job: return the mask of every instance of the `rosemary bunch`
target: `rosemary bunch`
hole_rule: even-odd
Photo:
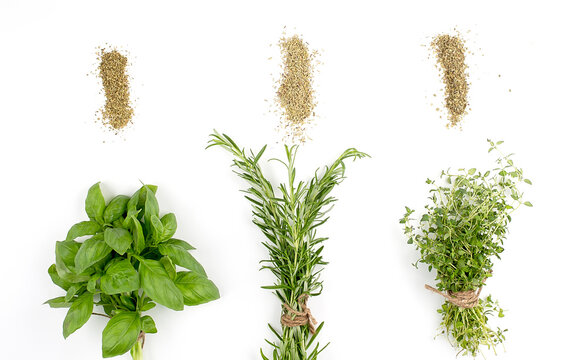
[[[270,159],[280,163],[286,167],[288,174],[288,182],[275,187],[265,177],[258,163],[266,148],[266,144],[257,154],[251,151],[248,156],[229,136],[215,132],[211,137],[208,147],[219,146],[230,152],[234,157],[233,164],[236,174],[248,182],[250,187],[244,191],[253,208],[254,223],[260,228],[266,239],[263,243],[269,253],[269,259],[261,261],[263,269],[269,269],[277,279],[274,285],[262,287],[272,290],[283,304],[282,329],[281,334],[269,324],[269,327],[279,341],[266,341],[273,347],[272,360],[314,360],[327,345],[322,347],[317,343],[312,347],[313,343],[323,326],[323,322],[314,330],[314,320],[306,304],[308,297],[316,296],[321,293],[323,285],[319,275],[326,263],[322,258],[323,243],[327,238],[317,236],[317,228],[329,219],[326,215],[336,200],[330,193],[344,178],[345,160],[367,157],[368,155],[353,149],[348,149],[336,160],[320,174],[316,173],[309,181],[296,183],[296,172],[294,164],[298,146],[285,146],[286,160]],[[261,349],[262,359],[269,360],[264,354]]]
[[[421,255],[415,266],[421,263],[428,265],[428,270],[436,269],[436,288],[425,287],[445,297],[446,301],[438,311],[442,316],[441,333],[445,334],[459,352],[476,356],[482,344],[493,350],[505,340],[504,329],[493,330],[488,325],[489,316],[495,313],[500,317],[504,316],[503,311],[490,296],[480,300],[480,292],[486,280],[492,276],[493,258],[500,259],[512,213],[522,205],[533,206],[530,202],[522,201],[522,195],[517,186],[522,183],[532,184],[523,175],[523,171],[515,166],[510,154],[505,156],[501,153],[497,160],[497,167],[483,173],[473,169],[460,169],[455,173],[441,171],[441,185],[429,179],[426,184],[431,185],[431,204],[425,206],[426,211],[415,225],[411,224],[414,211],[406,206],[406,213],[401,220],[409,244],[415,244]],[[489,140],[489,152],[496,150],[501,143]]]

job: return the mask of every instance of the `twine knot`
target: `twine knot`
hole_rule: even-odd
[[[445,293],[440,291],[433,287],[426,284],[425,288],[438,294],[444,297],[449,302],[461,308],[471,308],[475,307],[478,303],[479,297],[482,287],[477,290],[470,290],[454,292],[449,290]]]
[[[285,310],[281,317],[281,325],[288,327],[295,327],[299,326],[308,325],[309,332],[313,335],[315,332],[315,325],[317,325],[317,321],[313,316],[307,304],[307,299],[309,298],[309,294],[301,294],[297,300],[299,305],[302,311],[298,311],[292,308],[287,304],[283,302],[283,307]]]

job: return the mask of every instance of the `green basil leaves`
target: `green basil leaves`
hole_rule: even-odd
[[[119,195],[106,203],[98,182],[89,189],[85,203],[85,210],[89,219],[77,223],[71,227],[64,241],[57,241],[55,248],[55,263],[49,267],[48,272],[52,281],[65,291],[65,295],[48,300],[46,304],[53,308],[68,308],[67,314],[63,323],[63,334],[65,339],[86,323],[92,314],[110,318],[102,334],[102,357],[112,357],[130,352],[134,357],[141,353],[145,333],[157,333],[156,324],[152,317],[142,314],[160,304],[177,311],[183,310],[184,306],[198,305],[220,298],[218,290],[212,281],[208,279],[203,267],[189,252],[193,247],[185,241],[172,238],[177,230],[176,216],[170,213],[160,217],[158,200],[154,197],[158,187],[151,185],[143,186],[131,196]],[[181,267],[190,271],[178,271],[177,266]],[[98,310],[101,305],[103,313]]]

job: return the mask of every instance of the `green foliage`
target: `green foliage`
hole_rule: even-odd
[[[431,204],[425,206],[426,212],[418,219],[411,218],[414,211],[406,206],[406,215],[401,219],[409,244],[414,244],[420,252],[421,258],[413,265],[426,264],[429,271],[436,270],[436,286],[437,290],[457,292],[481,288],[492,275],[493,259],[500,258],[511,218],[511,214],[522,205],[532,206],[530,202],[522,202],[523,193],[517,188],[520,183],[532,184],[530,180],[524,178],[523,171],[515,166],[510,154],[505,156],[501,153],[496,162],[498,167],[485,172],[480,172],[475,169],[460,169],[455,173],[443,171],[438,182],[428,179],[427,184],[431,185],[430,196]],[[474,356],[478,354],[481,344],[493,349],[505,340],[504,331],[500,329],[492,330],[487,323],[490,315],[496,312],[502,318],[503,312],[489,295],[486,299],[480,299],[478,305],[472,308],[461,308],[446,301],[438,311],[442,316],[442,331],[459,351]],[[489,152],[495,151],[502,142],[495,143],[489,140]]]
[[[50,266],[48,271],[52,281],[66,291],[66,295],[45,302],[53,308],[69,308],[63,324],[63,334],[66,338],[86,323],[92,314],[110,318],[102,334],[102,354],[105,358],[124,354],[130,351],[134,359],[142,359],[142,347],[141,334],[158,332],[154,321],[150,316],[141,314],[160,304],[174,310],[182,310],[185,305],[199,305],[219,298],[218,290],[200,265],[188,251],[195,249],[185,241],[172,238],[177,228],[176,218],[172,213],[159,218],[159,209],[155,194],[157,187],[152,185],[144,185],[130,198],[123,195],[116,196],[106,205],[98,183],[90,188],[85,204],[86,212],[90,220],[77,223],[69,230],[65,241],[57,241],[55,251],[56,263]],[[176,281],[177,265],[190,270],[180,272],[182,279],[186,278],[190,281]],[[102,305],[104,313],[95,313],[94,308]],[[77,241],[84,236],[91,236],[84,241]]]
[[[266,145],[256,154],[251,151],[249,156],[229,136],[213,133],[208,147],[219,146],[231,153],[235,157],[233,164],[236,174],[245,180],[251,186],[244,191],[253,208],[254,224],[258,226],[267,239],[263,243],[269,253],[269,259],[262,261],[262,269],[269,269],[277,279],[276,285],[263,287],[273,290],[280,301],[301,312],[297,299],[304,293],[314,297],[320,294],[323,286],[320,278],[321,266],[327,264],[322,257],[323,243],[327,238],[316,236],[317,228],[328,220],[326,214],[337,200],[329,194],[344,178],[345,160],[367,157],[368,155],[353,149],[348,149],[319,175],[318,170],[310,181],[295,183],[296,173],[294,164],[298,146],[285,147],[286,161],[271,159],[284,165],[288,174],[288,182],[275,188],[265,177],[258,163],[266,148]],[[322,322],[312,337],[307,326],[295,327],[282,327],[282,334],[269,325],[279,342],[266,341],[273,347],[272,360],[314,360],[323,349],[318,343],[312,348],[313,343],[322,327]],[[261,357],[267,359],[261,349]]]

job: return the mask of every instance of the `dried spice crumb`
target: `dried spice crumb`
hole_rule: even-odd
[[[448,118],[451,126],[456,126],[462,119],[467,112],[469,83],[468,81],[467,66],[465,61],[465,57],[467,50],[461,37],[444,34],[435,37],[431,44],[436,56],[437,62],[443,71],[443,82],[445,86],[444,92],[445,96],[445,105],[448,111]]]
[[[98,54],[100,62],[99,67],[99,76],[101,80],[105,97],[105,102],[104,106],[100,111],[102,122],[118,131],[128,125],[134,114],[134,110],[131,105],[129,86],[129,78],[126,70],[128,62],[127,57],[123,55],[115,49],[109,50],[101,48]]]
[[[301,142],[305,141],[305,128],[315,114],[314,110],[316,103],[314,95],[313,84],[314,67],[313,63],[317,54],[317,51],[310,52],[306,43],[297,35],[286,38],[286,37],[281,38],[279,42],[283,64],[283,72],[280,79],[277,93],[276,102],[282,111],[281,115],[283,120],[282,124],[293,140]]]

